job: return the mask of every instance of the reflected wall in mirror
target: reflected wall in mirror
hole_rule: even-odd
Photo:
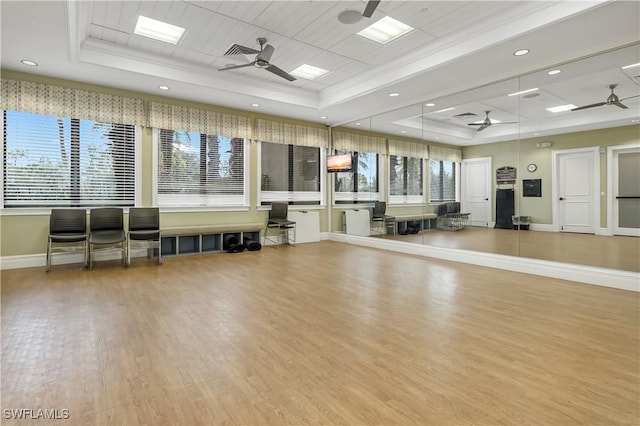
[[[640,184],[632,172],[640,169],[640,65],[640,44],[635,44],[545,68],[536,72],[397,109],[370,118],[371,134],[387,139],[388,156],[379,176],[382,200],[387,201],[387,213],[392,216],[416,214],[437,214],[439,206],[452,200],[460,203],[460,213],[469,213],[469,227],[456,231],[447,230],[437,218],[416,235],[384,234],[388,238],[436,246],[503,254],[640,272],[640,231],[637,220],[629,220],[640,207]],[[398,191],[404,166],[391,149],[396,134],[430,146],[423,161],[423,199],[413,198]],[[516,177],[498,180],[497,168],[514,167]],[[539,186],[539,190],[527,195],[523,190],[525,185]],[[455,150],[462,154],[456,160]]]

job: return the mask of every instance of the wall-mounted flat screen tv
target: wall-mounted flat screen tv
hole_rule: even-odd
[[[327,157],[327,172],[331,173],[342,172],[348,172],[352,171],[352,154],[343,154],[341,155],[332,155]]]

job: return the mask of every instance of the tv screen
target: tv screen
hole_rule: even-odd
[[[327,157],[327,172],[331,173],[340,172],[350,172],[352,169],[352,156],[349,154],[345,154],[341,155],[333,155]]]

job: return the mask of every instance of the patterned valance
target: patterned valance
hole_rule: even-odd
[[[339,131],[332,132],[333,148],[339,150],[344,150],[352,152],[365,152],[382,154],[386,154],[386,139],[381,137],[377,137],[355,133],[351,133]]]
[[[458,163],[462,161],[462,151],[459,149],[454,149],[446,148],[435,146],[429,146],[429,158],[433,160],[457,162]]]
[[[61,117],[92,120],[98,122],[102,122],[133,125],[145,125],[144,103],[141,99],[130,98],[34,82],[6,79],[2,79],[1,84],[2,109]]]
[[[416,158],[429,158],[428,151],[428,145],[425,143],[421,143],[389,139],[389,155],[393,155],[398,156]]]
[[[174,105],[151,102],[149,104],[149,124],[151,127],[170,130],[195,131],[203,134],[214,135],[223,135],[229,137],[243,138],[247,139],[251,138],[251,120],[247,117]]]
[[[326,148],[328,147],[328,133],[326,129],[273,121],[261,119],[257,119],[255,128],[254,139],[262,141],[282,144]]]

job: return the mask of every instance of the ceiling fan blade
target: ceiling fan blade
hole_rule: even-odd
[[[234,44],[225,52],[224,56],[244,55],[261,53],[258,50],[237,44]]]
[[[630,99],[635,98],[640,96],[640,94],[638,95],[631,96],[623,99],[620,99],[620,102]]]
[[[261,62],[268,63],[275,50],[273,46],[269,45],[266,45],[261,52],[260,51],[258,55],[256,58],[256,62]]]
[[[576,111],[590,108],[604,106],[602,105],[606,105],[606,102],[600,102],[598,103],[592,104],[575,108],[571,109],[571,111]]]
[[[251,62],[251,63],[239,65],[234,66],[230,66],[223,68],[219,69],[219,71],[221,71],[235,69],[246,67],[253,66],[255,62]]]
[[[380,0],[369,0],[367,4],[363,13],[363,17],[370,18],[378,6],[380,2]]]
[[[283,70],[274,65],[270,65],[264,69],[268,71],[277,75],[290,81],[294,81],[297,79]]]
[[[628,107],[620,102],[621,101],[615,102],[614,102],[610,104],[617,106],[622,109],[628,109]]]
[[[485,123],[481,123],[483,122],[479,123],[468,123],[468,126],[481,126],[485,125]]]
[[[494,125],[499,124],[497,125],[504,124],[516,124],[519,122],[501,122],[499,123],[492,123],[492,125]]]
[[[477,130],[478,132],[482,131],[488,127],[489,127],[488,125],[484,124],[482,124]]]

